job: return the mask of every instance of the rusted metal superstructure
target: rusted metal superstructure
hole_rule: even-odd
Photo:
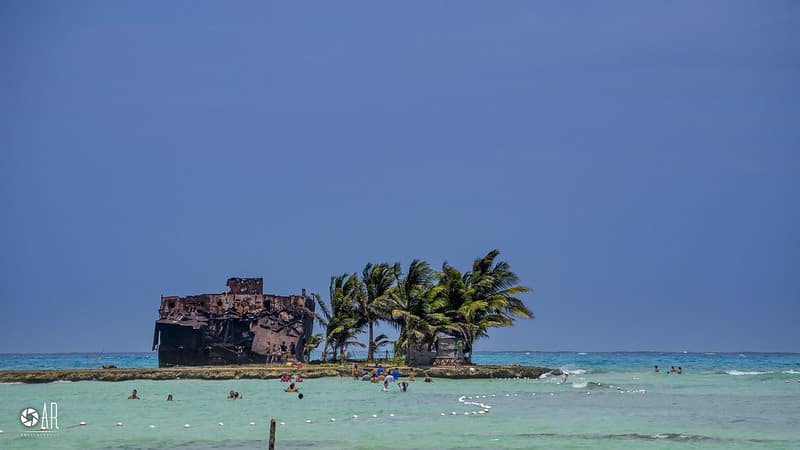
[[[304,347],[312,333],[314,302],[303,289],[300,295],[281,296],[263,293],[263,278],[231,278],[227,280],[228,291],[221,294],[206,294],[186,296],[162,296],[154,332],[153,349],[158,348],[159,367],[182,365],[214,365],[244,363],[261,363],[271,360],[302,360]]]

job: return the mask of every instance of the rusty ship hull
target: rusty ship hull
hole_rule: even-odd
[[[158,350],[159,367],[242,364],[303,360],[305,346],[313,330],[313,319],[314,301],[302,291],[301,295],[283,295],[263,294],[263,278],[232,278],[228,280],[228,291],[220,294],[206,294],[186,296],[162,296],[159,311],[159,316],[154,329],[153,348]]]

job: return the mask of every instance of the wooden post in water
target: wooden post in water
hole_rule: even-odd
[[[274,418],[270,421],[269,441],[268,444],[268,449],[270,450],[274,450],[275,448],[275,440],[276,426],[276,422]]]

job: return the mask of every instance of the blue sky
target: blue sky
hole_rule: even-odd
[[[553,350],[800,351],[795,322],[800,313],[798,171],[800,167],[800,6],[795,2],[414,2],[397,5],[369,2],[283,4],[262,2],[63,2],[7,1],[0,3],[0,205],[3,210],[0,239],[0,352],[126,351],[149,350],[160,295],[222,292],[228,276],[263,276],[268,293],[299,293],[301,288],[326,293],[331,274],[360,270],[364,263],[422,258],[439,267],[444,259],[462,269],[494,247],[535,293],[524,298],[538,318],[490,334],[476,349]]]

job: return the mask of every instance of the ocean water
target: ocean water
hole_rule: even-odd
[[[476,353],[477,364],[529,364],[568,369],[571,374],[565,383],[555,376],[532,380],[520,379],[460,380],[435,379],[433,383],[413,382],[405,394],[393,386],[389,393],[381,393],[377,384],[338,378],[309,379],[299,385],[305,398],[283,392],[285,385],[277,380],[239,380],[217,381],[193,380],[53,383],[33,385],[0,383],[0,448],[122,448],[245,449],[266,448],[269,418],[277,419],[277,448],[367,449],[378,448],[582,448],[636,449],[743,448],[800,449],[800,354],[573,353]],[[157,364],[152,354],[123,354],[115,355],[0,355],[0,369],[95,367],[106,364],[129,367],[151,367]],[[27,407],[41,408],[43,403],[57,402],[59,430],[48,433],[31,432],[19,420],[21,410]],[[652,366],[682,366],[684,374],[653,373]],[[231,389],[241,392],[243,400],[235,401],[224,398]],[[138,388],[142,401],[125,400],[132,389]],[[176,401],[164,401],[171,392]]]

